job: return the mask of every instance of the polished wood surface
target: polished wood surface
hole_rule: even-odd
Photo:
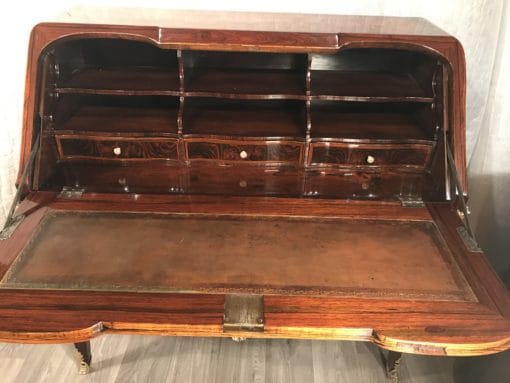
[[[396,48],[419,52],[427,52],[433,57],[437,57],[445,68],[445,82],[435,81],[436,85],[446,83],[451,88],[447,94],[451,112],[441,124],[446,129],[450,129],[458,171],[465,190],[467,190],[465,171],[465,111],[465,66],[462,48],[456,40],[421,19],[348,17],[299,15],[239,15],[236,21],[223,19],[229,14],[215,13],[215,20],[204,20],[204,14],[189,13],[185,16],[178,12],[180,18],[176,26],[185,20],[192,25],[203,22],[201,33],[193,29],[183,30],[165,30],[163,22],[160,28],[137,26],[128,27],[122,26],[63,24],[42,24],[34,29],[27,73],[27,105],[35,105],[40,96],[36,88],[36,82],[38,57],[47,45],[65,35],[68,42],[78,35],[83,38],[114,33],[115,37],[155,43],[161,47],[190,50],[246,50],[284,52],[298,51],[302,53],[321,52],[335,53],[350,48]],[[26,137],[21,154],[21,165],[25,163],[29,150],[32,134],[30,126],[34,120],[34,111],[31,106],[25,109],[24,137]],[[204,31],[205,25],[213,25],[221,20],[225,20],[224,27],[228,29],[228,25],[234,25],[242,19],[246,22],[244,31]],[[251,31],[257,24],[261,29],[265,22],[273,23],[275,19],[282,21],[262,30],[274,30],[276,24],[280,32],[257,32]],[[180,94],[184,95],[185,74],[186,66],[178,63]],[[417,70],[414,78],[423,90],[423,70]],[[413,100],[414,95],[412,91],[406,96],[406,100]],[[306,73],[316,72],[310,64]],[[368,28],[371,32],[364,29],[369,22],[374,24]],[[308,87],[314,86],[312,81],[305,81]],[[428,89],[425,94],[429,97],[433,94]],[[305,97],[314,97],[308,90]],[[182,124],[182,119],[178,117],[178,125]],[[311,121],[307,120],[307,127],[311,126]],[[229,95],[220,93],[221,97]],[[158,55],[148,55],[152,58]],[[296,28],[302,32],[295,32]],[[320,26],[315,23],[320,21]]]
[[[273,337],[325,338],[370,340],[384,347],[406,352],[442,355],[471,355],[495,352],[508,347],[509,322],[508,317],[509,299],[508,294],[487,263],[480,262],[484,254],[468,252],[454,229],[448,229],[451,219],[460,225],[460,220],[447,204],[430,205],[428,209],[404,208],[397,203],[362,202],[279,199],[277,205],[274,198],[255,198],[231,197],[219,205],[214,197],[195,196],[141,196],[85,195],[79,200],[59,199],[48,205],[52,194],[38,194],[30,198],[55,209],[99,211],[97,210],[230,214],[242,212],[249,215],[306,216],[311,215],[329,217],[368,218],[429,221],[433,218],[476,299],[463,301],[393,299],[389,297],[374,299],[344,297],[269,295],[265,297],[265,332],[256,336]],[[1,339],[29,342],[83,341],[104,331],[121,331],[145,333],[232,336],[222,331],[223,294],[182,294],[81,291],[54,290],[3,290],[0,295]],[[23,228],[36,218],[31,215],[15,234],[17,243],[32,235]],[[12,331],[12,319],[21,314],[22,310],[24,320],[16,325],[17,332]],[[10,255],[4,250],[8,242],[0,242],[0,254]],[[46,318],[43,323],[38,318],[43,312]],[[150,309],[150,324],[146,324]]]
[[[368,144],[347,144],[331,143],[315,143],[311,145],[311,154],[309,157],[312,164],[331,165],[353,165],[370,167],[391,166],[414,167],[425,167],[430,157],[431,147],[426,145],[402,145]]]
[[[510,348],[510,296],[480,251],[461,235],[462,224],[446,159],[447,145],[453,147],[454,163],[466,191],[465,141],[465,62],[460,42],[421,19],[340,17],[300,15],[231,15],[204,20],[205,14],[175,12],[183,18],[171,28],[135,25],[40,24],[34,28],[30,44],[20,169],[27,162],[35,135],[41,132],[41,144],[28,183],[28,190],[17,211],[25,217],[10,238],[0,241],[0,340],[37,343],[82,342],[104,333],[361,340],[395,351],[431,355],[483,355]],[[263,294],[262,332],[230,331],[224,325],[226,294]]]
[[[211,29],[216,30],[220,29],[239,31],[260,31],[318,33],[333,33],[337,32],[366,34],[430,36],[447,36],[447,33],[424,18],[410,17],[374,16],[348,15],[307,14],[297,13],[278,13],[215,11],[183,10],[153,9],[144,9],[143,22],[137,13],[130,10],[116,9],[117,12],[101,13],[96,16],[97,22],[103,24],[142,26],[152,26],[156,25],[167,28]]]

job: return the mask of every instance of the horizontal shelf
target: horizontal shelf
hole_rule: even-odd
[[[205,95],[229,97],[271,99],[306,99],[305,79],[303,74],[290,70],[269,70],[263,69],[259,70],[235,69],[228,70],[214,69],[196,71],[185,88],[186,93],[191,96],[198,92],[201,96]]]
[[[311,138],[319,138],[364,140],[380,140],[400,142],[405,141],[417,141],[432,142],[432,138],[426,132],[415,117],[414,109],[406,110],[400,105],[386,110],[382,108],[369,108],[351,107],[334,102],[321,102],[319,105],[312,104],[312,121]]]
[[[177,134],[178,130],[177,125],[177,109],[155,107],[131,108],[115,106],[98,106],[94,105],[90,106],[85,105],[81,107],[66,121],[62,125],[57,126],[57,130],[70,131],[111,132],[123,132],[127,133],[142,132],[172,133]]]
[[[323,71],[313,71],[311,78],[312,82],[311,98],[306,96],[304,76],[291,70],[224,70],[218,69],[194,73],[193,78],[184,90],[184,96],[195,97],[210,97],[240,99],[292,99],[296,100],[317,99],[347,101],[401,101],[430,103],[434,101],[433,97],[427,97],[412,76],[403,74]],[[121,68],[119,69],[86,69],[78,72],[57,87],[56,92],[63,94],[134,95],[163,95],[176,96],[180,95],[177,70],[169,71],[151,68]]]
[[[432,97],[428,97],[413,77],[409,74],[368,72],[342,71],[312,71],[311,78],[311,93],[314,98],[329,100],[362,101],[402,101],[432,103],[435,99]]]
[[[179,79],[177,70],[170,71],[166,70],[151,68],[122,68],[120,69],[85,69],[76,73],[66,81],[59,85],[56,90],[59,93],[72,93],[114,95],[120,94],[133,95],[179,95]]]
[[[209,99],[198,99],[187,100],[184,108],[183,127],[183,133],[190,135],[210,135],[252,137],[288,137],[293,138],[297,137],[304,138],[306,123],[303,102],[291,101],[240,101]]]

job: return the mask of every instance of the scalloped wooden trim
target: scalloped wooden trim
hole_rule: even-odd
[[[87,341],[104,333],[115,334],[130,334],[168,336],[232,337],[266,339],[298,339],[360,341],[371,342],[382,348],[393,351],[421,355],[454,356],[467,356],[488,355],[510,349],[510,335],[499,339],[495,337],[485,342],[432,342],[406,339],[380,334],[368,328],[331,328],[293,327],[266,327],[265,331],[260,333],[252,332],[223,332],[223,326],[218,324],[204,325],[169,324],[165,325],[144,323],[110,322],[100,322],[92,326],[84,329],[59,332],[0,332],[0,341],[18,343],[73,343]]]

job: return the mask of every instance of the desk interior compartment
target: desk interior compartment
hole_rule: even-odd
[[[307,66],[307,54],[277,53],[197,51],[183,51],[184,73],[185,82],[184,86],[185,92],[229,97],[254,98],[304,98],[306,87],[305,83]]]
[[[404,101],[428,103],[432,103],[435,93],[434,84],[436,79],[438,67],[437,61],[431,56],[424,53],[401,49],[365,48],[345,48],[335,54],[312,54],[311,69],[311,93],[315,96],[326,99],[337,99],[365,101],[381,100],[388,101]]]
[[[169,49],[161,49],[150,43],[123,39],[83,38],[58,42],[50,49],[47,61],[49,76],[53,77],[57,93],[122,94],[134,94],[159,95],[178,94],[179,88],[179,77],[177,51]]]

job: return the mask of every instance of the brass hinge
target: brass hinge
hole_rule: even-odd
[[[224,312],[224,332],[264,332],[264,310],[263,295],[249,294],[227,294],[225,297]]]
[[[421,208],[425,207],[425,204],[421,197],[415,196],[402,196],[402,194],[399,198],[402,207],[409,208]]]
[[[460,226],[456,228],[456,229],[459,235],[467,249],[471,252],[483,252],[481,248],[479,246],[477,242],[470,234],[465,226]]]
[[[4,227],[0,232],[0,241],[3,240],[9,239],[12,235],[16,229],[26,216],[22,214],[13,217],[6,223]]]
[[[69,187],[65,186],[67,187],[63,187],[58,197],[60,198],[67,199],[77,199],[81,197],[85,190],[84,188],[73,187]]]

